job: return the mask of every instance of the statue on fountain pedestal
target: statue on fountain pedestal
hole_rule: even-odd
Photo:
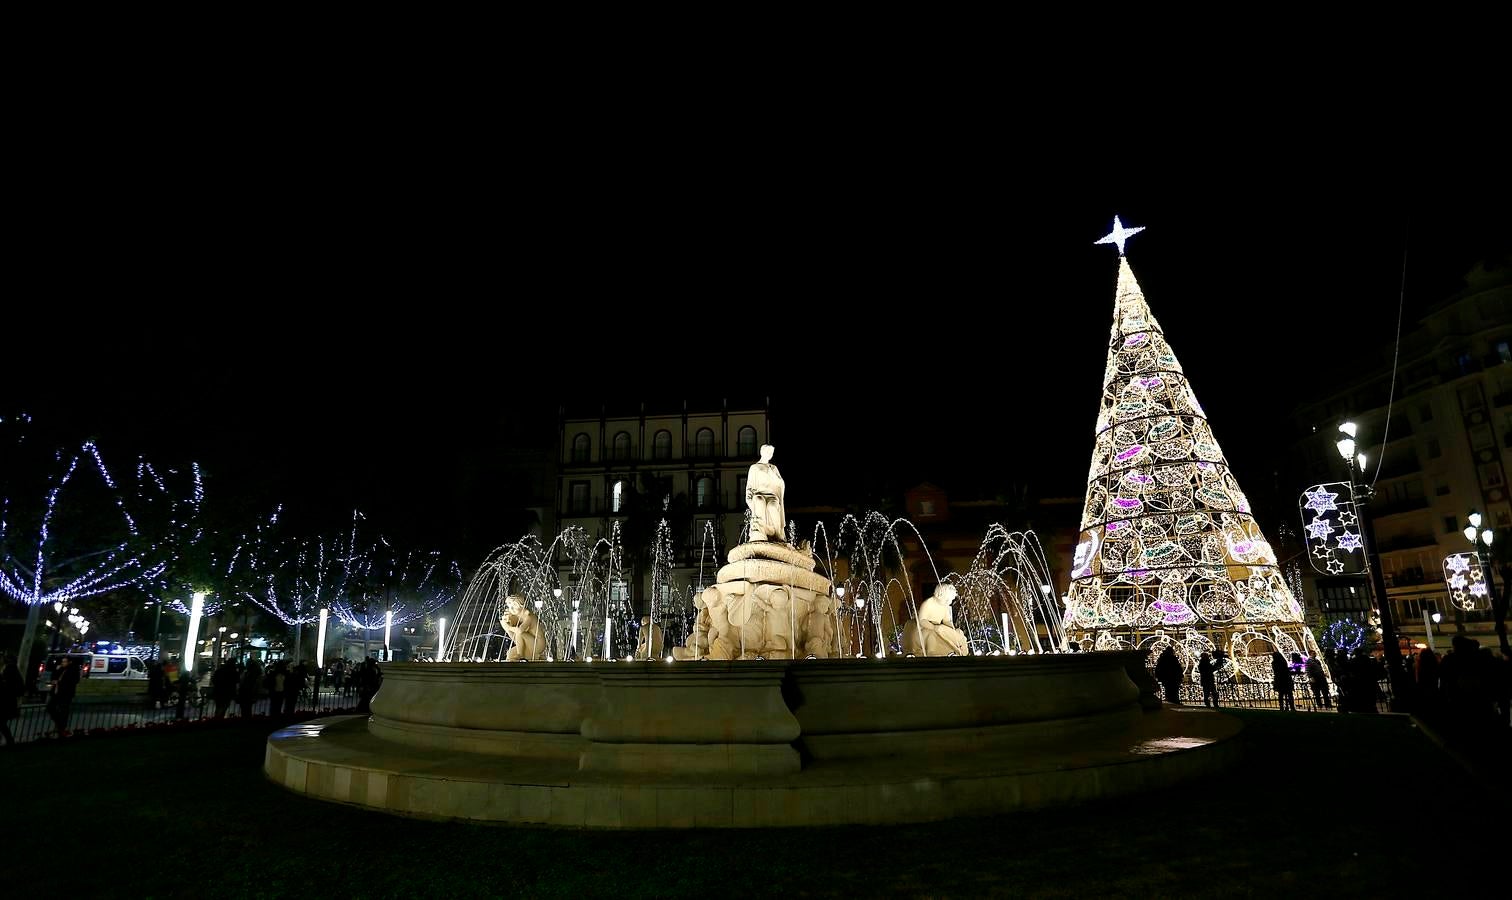
[[[506,656],[506,661],[546,660],[546,641],[540,621],[523,598],[517,595],[509,595],[505,601],[505,610],[500,619],[501,626],[512,641]]]
[[[771,461],[774,451],[773,445],[763,445],[760,449],[760,460],[749,468],[746,486],[746,501],[751,513],[750,539],[756,541],[768,541],[783,542],[785,537],[784,483],[778,469]]]
[[[968,655],[969,651],[965,635],[953,626],[953,614],[951,605],[957,594],[956,588],[949,583],[938,585],[932,595],[919,606],[916,619],[905,624],[902,635],[904,653],[916,656],[931,656]]]

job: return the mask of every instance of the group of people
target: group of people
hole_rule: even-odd
[[[1414,682],[1413,709],[1420,714],[1439,719],[1452,728],[1479,729],[1493,726],[1512,727],[1512,662],[1464,635],[1453,638],[1453,649],[1441,656],[1425,648],[1406,661]],[[1335,709],[1342,713],[1375,713],[1387,697],[1381,686],[1387,675],[1382,662],[1363,648],[1348,650],[1339,647],[1309,659],[1294,651],[1289,659],[1279,651],[1271,653],[1271,684],[1281,710],[1296,710],[1297,685],[1305,679],[1315,709]],[[1167,646],[1156,660],[1155,676],[1168,703],[1180,703],[1181,689],[1188,672],[1172,646]],[[1220,706],[1218,683],[1227,655],[1220,649],[1201,653],[1196,668],[1204,706]]]
[[[1463,635],[1452,638],[1450,650],[1440,656],[1432,650],[1423,649],[1409,661],[1409,670],[1414,678],[1414,708],[1423,717],[1440,722],[1452,730],[1467,733],[1484,731],[1496,727],[1512,727],[1512,661]]]
[[[1379,663],[1361,650],[1352,657],[1342,650],[1330,656],[1305,658],[1295,651],[1289,658],[1278,650],[1271,653],[1271,687],[1275,692],[1280,709],[1295,711],[1298,681],[1306,681],[1315,709],[1335,709],[1331,685],[1336,686],[1339,692],[1337,708],[1340,712],[1374,712],[1380,692],[1379,683],[1385,674]],[[1222,649],[1201,652],[1196,668],[1204,705],[1215,708],[1221,705],[1218,680],[1229,657]],[[1181,688],[1186,678],[1186,669],[1172,646],[1167,646],[1155,662],[1155,676],[1168,703],[1179,703]]]
[[[301,702],[312,703],[321,689],[323,672],[308,661],[292,662],[279,659],[266,669],[255,659],[245,664],[228,659],[211,675],[210,694],[215,706],[214,718],[223,718],[233,701],[237,704],[243,717],[250,717],[254,706],[263,692],[269,697],[269,716],[292,715]],[[375,659],[369,657],[360,664],[349,666],[339,660],[328,670],[332,686],[339,691],[357,693],[360,699],[358,711],[364,713],[370,712],[370,702],[382,682],[382,673]]]

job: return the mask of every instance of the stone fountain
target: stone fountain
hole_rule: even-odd
[[[1237,721],[1211,711],[1162,708],[1138,651],[970,655],[967,636],[955,625],[956,586],[943,582],[902,630],[904,654],[852,657],[837,633],[837,593],[808,543],[789,544],[784,525],[784,484],[766,445],[748,477],[749,539],[730,550],[715,582],[694,597],[697,614],[684,642],[663,659],[665,634],[650,615],[640,619],[634,660],[550,661],[536,603],[514,593],[500,598],[495,618],[507,639],[490,662],[490,634],[482,635],[483,652],[471,661],[389,665],[371,716],[334,717],[281,730],[269,738],[264,771],[276,782],[311,796],[401,814],[470,820],[603,827],[741,827],[918,821],[1043,806],[1143,790],[1218,771],[1234,758]]]

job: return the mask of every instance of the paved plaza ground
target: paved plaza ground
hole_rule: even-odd
[[[406,819],[305,799],[265,781],[261,769],[267,726],[231,724],[186,732],[39,742],[0,753],[16,846],[35,854],[35,869],[55,885],[114,885],[134,896],[486,896],[655,897],[701,895],[792,897],[889,895],[955,897],[992,895],[1084,897],[1342,895],[1420,890],[1434,878],[1437,864],[1421,855],[1424,785],[1434,785],[1433,821],[1454,820],[1448,805],[1460,785],[1483,800],[1488,789],[1404,716],[1306,715],[1253,710],[1236,712],[1244,721],[1244,763],[1230,775],[1152,794],[1064,809],[920,825],[748,831],[611,832],[474,825]]]

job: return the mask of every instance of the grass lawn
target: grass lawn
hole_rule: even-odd
[[[1399,893],[1422,890],[1425,863],[1417,849],[1422,813],[1411,800],[1429,780],[1446,789],[1467,777],[1405,718],[1244,712],[1246,759],[1228,778],[1192,783],[1166,791],[1065,809],[910,826],[856,826],[770,831],[605,832],[474,825],[405,819],[307,799],[265,782],[261,770],[265,732],[234,726],[197,733],[145,735],[21,746],[0,754],[13,848],[49,846],[12,871],[13,885],[103,887],[132,896],[486,896],[657,897],[701,894],[774,897],[887,894],[946,897],[1013,895],[1081,897]],[[76,822],[76,837],[59,840],[65,818]]]

